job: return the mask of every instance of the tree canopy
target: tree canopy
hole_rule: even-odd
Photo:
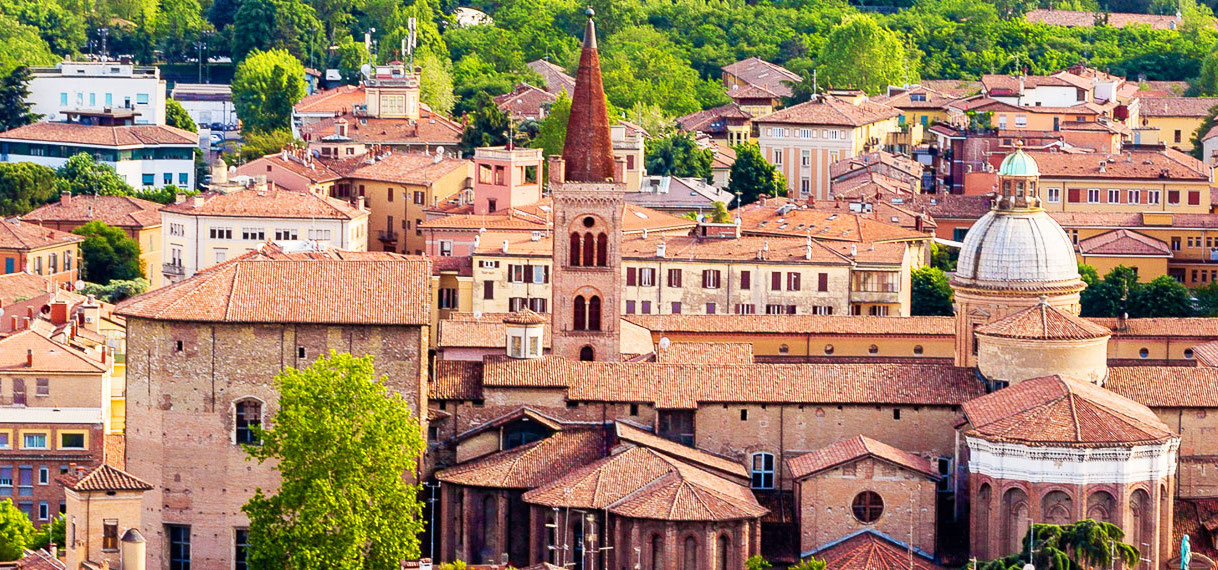
[[[166,102],[166,124],[170,126],[193,132],[197,132],[198,128],[192,119],[180,103],[173,99],[167,97]]]
[[[699,147],[692,134],[687,132],[675,132],[666,136],[653,138],[645,140],[645,160],[647,172],[654,175],[701,178],[709,181],[711,177],[711,165],[714,158],[714,150]]]
[[[1081,315],[1087,317],[1119,317],[1126,313],[1129,318],[1171,317],[1188,317],[1194,315],[1193,294],[1188,288],[1171,277],[1164,275],[1144,283],[1138,281],[1137,269],[1121,265],[1116,267],[1100,280],[1091,266],[1080,265],[1080,276],[1088,286],[1080,296]]]
[[[829,87],[859,89],[871,95],[884,94],[888,85],[902,85],[917,82],[917,68],[906,52],[905,43],[897,33],[882,27],[875,19],[868,15],[855,15],[847,18],[831,32],[820,54],[818,70],[822,81]]]
[[[134,191],[131,187],[115,170],[112,166],[99,162],[91,155],[83,152],[70,157],[66,163],[57,170],[58,177],[57,188],[60,192],[67,191],[74,195],[87,194],[119,196],[130,195]]]
[[[376,376],[371,355],[358,358],[332,352],[305,369],[288,368],[274,378],[280,402],[267,430],[257,430],[262,444],[246,446],[249,455],[260,462],[271,461],[281,476],[281,485],[273,495],[259,488],[243,509],[250,519],[248,560],[253,568],[397,570],[402,560],[417,558],[420,549],[419,534],[423,529],[422,505],[417,495],[420,487],[406,480],[414,472],[426,446],[419,423],[404,398],[388,388],[385,376]]]
[[[27,514],[18,509],[13,503],[11,499],[5,498],[0,503],[0,561],[14,561],[22,557],[24,549],[30,545],[34,531],[32,524]]]
[[[911,271],[911,315],[918,316],[924,315],[933,316],[950,316],[954,314],[953,307],[953,292],[945,272],[937,267],[924,266]]]
[[[32,123],[40,119],[39,115],[31,111],[31,105],[28,101],[29,92],[28,85],[31,75],[29,68],[20,65],[0,79],[0,131],[5,131]]]
[[[737,155],[730,171],[729,191],[740,195],[741,205],[755,202],[761,195],[774,196],[785,196],[787,192],[787,182],[785,176],[763,157],[757,145],[752,143],[745,143],[735,147]]]
[[[982,563],[977,568],[981,570],[1021,570],[1029,559],[1029,542],[1032,549],[1034,567],[1045,570],[1084,570],[1088,568],[1107,568],[1115,561],[1126,567],[1133,567],[1139,562],[1139,551],[1135,546],[1124,543],[1124,532],[1118,525],[1086,519],[1068,525],[1034,524],[1022,540],[1022,551],[1004,558]]]
[[[243,123],[243,128],[255,132],[267,132],[290,128],[292,108],[305,95],[304,66],[287,51],[278,49],[264,52],[255,50],[237,68],[232,85],[234,106]],[[249,3],[263,0],[245,0]]]
[[[57,187],[58,178],[55,171],[46,166],[25,162],[11,162],[9,163],[0,163],[0,215],[5,217],[23,215],[44,204],[48,203],[58,196]]]
[[[125,281],[145,277],[140,257],[141,251],[139,243],[128,236],[122,229],[110,226],[99,220],[93,220],[75,229],[72,233],[86,237],[80,244],[82,263],[81,274],[84,281],[100,284],[108,284],[115,280]]]

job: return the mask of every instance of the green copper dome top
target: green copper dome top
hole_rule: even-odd
[[[1038,177],[1040,173],[1037,165],[1034,159],[1017,146],[1016,151],[1005,157],[999,168],[999,176],[1026,177]]]

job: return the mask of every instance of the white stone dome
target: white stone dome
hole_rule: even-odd
[[[969,230],[963,242],[954,279],[956,284],[970,287],[992,289],[1048,289],[1081,287],[1073,244],[1061,226],[1042,210],[1003,212],[991,211],[978,220]]]

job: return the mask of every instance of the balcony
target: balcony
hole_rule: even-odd
[[[900,291],[850,291],[850,301],[853,303],[884,303],[895,304],[900,303]]]
[[[390,243],[394,243],[398,241],[398,232],[394,231],[378,230],[377,233],[378,240],[382,242]]]
[[[169,263],[164,263],[163,266],[162,273],[165,275],[180,276],[184,276],[184,268],[179,261],[179,263]]]

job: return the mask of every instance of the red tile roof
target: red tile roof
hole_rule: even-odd
[[[426,258],[405,256],[393,261],[268,259],[253,252],[207,269],[184,281],[154,290],[122,302],[115,311],[120,315],[161,320],[239,323],[315,323],[361,325],[426,325],[430,323],[430,263]]]
[[[335,133],[335,124],[340,118],[348,123],[348,136],[353,140],[367,144],[431,146],[442,145],[454,145],[460,142],[463,129],[462,125],[432,111],[421,108],[419,119],[376,118],[360,116],[348,113],[337,116],[323,118],[317,121],[303,125],[300,130],[305,141],[317,140]]]
[[[0,140],[13,140],[56,143],[81,146],[95,146],[119,148],[171,145],[197,146],[199,142],[198,135],[178,128],[162,125],[95,126],[75,123],[37,122],[0,133]]]
[[[483,364],[479,361],[465,361],[441,359],[437,359],[434,364],[433,378],[429,384],[429,400],[479,400],[483,398],[482,389],[482,378]],[[441,331],[443,326],[445,321],[441,321]]]
[[[857,104],[831,96],[825,96],[777,111],[769,115],[753,120],[757,123],[777,123],[806,125],[838,125],[856,127],[870,124],[895,117],[901,114],[899,110],[884,104],[868,101],[862,101]]]
[[[119,469],[108,464],[103,464],[83,475],[78,475],[70,473],[58,476],[57,480],[67,488],[76,491],[144,491],[154,489],[151,485]]]
[[[722,71],[731,75],[746,83],[759,87],[780,97],[789,97],[792,93],[789,82],[798,82],[802,80],[801,76],[781,66],[768,62],[756,57],[750,57],[723,67]]]
[[[1042,178],[1098,178],[1121,179],[1183,179],[1209,181],[1208,171],[1204,163],[1174,149],[1165,149],[1158,151],[1127,151],[1120,155],[1096,154],[1088,153],[1080,154],[1045,151],[1027,151],[1035,160]]]
[[[414,152],[394,152],[377,158],[372,164],[361,162],[345,174],[347,178],[392,182],[401,184],[430,185],[455,171],[464,169],[468,177],[472,172],[470,160],[454,158],[447,154],[441,159],[437,160],[437,156]]]
[[[299,113],[317,113],[336,114],[350,112],[356,107],[365,104],[366,96],[362,87],[348,85],[344,85],[334,89],[320,91],[305,97],[294,106],[294,112]]]
[[[721,474],[745,480],[749,480],[749,474],[743,465],[735,461],[669,440],[619,420],[615,425],[616,434],[620,442],[645,447],[673,457],[679,460],[716,471]]]
[[[265,190],[247,189],[229,193],[209,192],[187,198],[184,202],[163,206],[161,211],[200,216],[270,218],[331,219],[350,220],[368,216],[368,211],[357,209],[346,201],[314,194],[270,188]]]
[[[516,120],[533,119],[541,119],[549,105],[555,102],[557,96],[544,90],[525,83],[520,83],[515,86],[511,92],[492,98],[500,109],[507,113]]]
[[[793,478],[797,480],[866,457],[872,457],[919,473],[933,479],[938,479],[938,471],[927,459],[864,436],[859,435],[848,439],[841,440],[818,450],[788,459],[788,466]]]
[[[0,275],[0,307],[7,307],[21,299],[28,299],[43,295],[54,290],[54,288],[46,277],[22,271]]]
[[[782,97],[769,90],[759,86],[751,84],[746,84],[742,86],[734,86],[726,91],[727,96],[734,101],[738,102],[749,99],[778,99]]]
[[[646,447],[634,447],[575,470],[545,485],[524,494],[524,501],[541,506],[603,509],[622,517],[677,521],[718,521],[759,518],[767,512],[757,501],[748,488]]]
[[[1218,339],[1191,347],[1195,358],[1200,363],[1209,367],[1218,367]]]
[[[1090,237],[1079,241],[1078,246],[1080,252],[1085,255],[1098,256],[1150,256],[1171,258],[1173,254],[1168,244],[1162,241],[1129,229],[1117,229]]]
[[[459,314],[439,321],[438,327],[437,348],[492,348],[506,351],[506,333],[504,319],[511,315],[504,313],[485,313],[476,318],[468,314]],[[551,342],[548,320],[544,320],[543,347],[548,348]]]
[[[39,372],[50,373],[69,373],[100,374],[110,369],[109,365],[101,364],[99,354],[86,354],[72,347],[53,341],[33,330],[26,330],[0,339],[0,371],[7,371],[29,373]],[[27,366],[27,354],[33,354],[33,366]]]
[[[652,331],[759,334],[803,334],[858,335],[882,337],[893,336],[949,336],[954,334],[954,318],[941,316],[881,317],[864,315],[844,316],[800,315],[682,315],[623,315],[623,319]]]
[[[1170,366],[1109,367],[1109,376],[1105,383],[1105,388],[1144,405],[1156,408],[1218,407],[1218,369],[1202,367]]]
[[[147,228],[161,225],[160,211],[161,204],[128,196],[77,195],[58,202],[42,206],[23,216],[23,220],[36,223],[55,222],[67,222],[83,224],[93,220],[99,220],[111,226],[127,228]]]
[[[938,91],[931,87],[919,85],[911,87],[907,90],[889,96],[875,97],[874,102],[881,103],[903,110],[910,109],[927,109],[940,110],[945,109],[948,104],[958,99],[959,95],[952,95]],[[921,95],[920,100],[914,100],[913,94]]]
[[[545,60],[536,60],[528,63],[528,67],[537,73],[543,78],[547,91],[555,95],[565,91],[570,95],[574,92],[575,83],[575,79],[565,72],[563,68],[555,64]]]
[[[680,260],[732,260],[747,261],[761,258],[761,262],[792,263],[847,266],[851,264],[849,257],[834,250],[833,243],[823,243],[812,239],[810,257],[808,253],[808,239],[796,237],[781,237],[743,236],[739,238],[704,238],[693,236],[658,236],[652,233],[646,237],[639,233],[623,236],[620,247],[624,259],[660,259],[657,255],[657,248],[662,242],[666,250],[663,259]]]
[[[733,102],[714,108],[695,112],[676,119],[677,124],[683,131],[698,131],[710,134],[725,134],[727,130],[727,124],[731,121],[745,122],[753,118],[751,114],[745,112],[737,103]]]
[[[863,531],[815,553],[815,557],[825,561],[828,568],[835,570],[944,570],[929,560],[920,552],[911,553],[908,547],[896,543],[871,531]]]
[[[754,361],[751,343],[703,342],[670,342],[666,348],[662,344],[656,348],[656,361],[660,363],[683,364],[710,363],[741,364],[752,364]]]
[[[1159,15],[1135,13],[1110,13],[1100,14],[1095,12],[1063,10],[1035,9],[1027,12],[1024,17],[1028,22],[1059,26],[1074,27],[1092,27],[1096,25],[1097,18],[1104,19],[1109,27],[1120,28],[1136,24],[1149,26],[1154,29],[1165,30],[1176,29],[1181,24],[1181,19],[1173,15]]]
[[[741,232],[752,235],[781,235],[805,237],[810,235],[813,240],[858,243],[912,241],[922,241],[932,239],[928,234],[903,227],[894,223],[872,219],[865,214],[808,207],[785,199],[772,199],[764,202],[759,201],[737,208],[731,212],[741,220]]]
[[[1218,97],[1154,97],[1142,99],[1140,111],[1142,117],[1179,117],[1204,118],[1212,107],[1218,104]]]
[[[85,237],[40,226],[35,223],[22,221],[18,218],[0,220],[0,249],[31,250],[83,241]]]
[[[35,550],[24,550],[24,556],[15,562],[15,568],[18,570],[66,570],[66,565],[57,558],[52,556],[47,550],[40,548]]]
[[[478,458],[437,472],[436,478],[446,483],[485,488],[531,489],[544,485],[574,469],[588,464],[603,457],[605,453],[604,435],[600,429],[569,429],[556,432],[545,439]]]
[[[1113,332],[1107,327],[1098,325],[1075,315],[1058,309],[1043,301],[1036,305],[1016,312],[996,321],[977,328],[976,333],[987,336],[1016,339],[1037,340],[1077,340],[1107,338]]]
[[[1095,447],[1162,442],[1177,436],[1152,412],[1144,405],[1094,384],[1053,376],[1049,376],[1025,381],[966,402],[961,406],[971,427],[965,434],[992,441],[1019,443],[1032,446]]]

